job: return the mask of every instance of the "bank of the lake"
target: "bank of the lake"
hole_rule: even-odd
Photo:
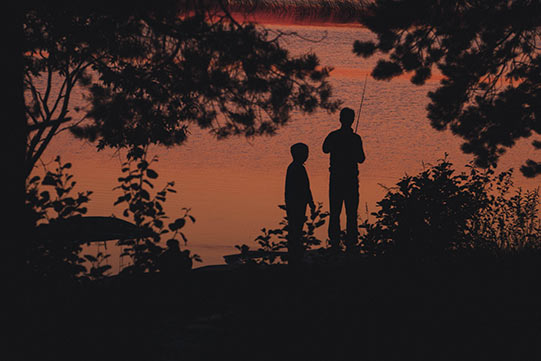
[[[27,288],[20,320],[22,336],[14,345],[20,360],[344,360],[359,359],[382,360],[535,360],[541,356],[541,289],[541,256],[533,254],[494,258],[477,256],[421,261],[390,256],[307,266],[296,272],[285,266],[257,267],[251,266],[193,271],[186,279],[164,280],[157,275],[140,278],[110,278],[104,282],[70,288],[66,285]]]

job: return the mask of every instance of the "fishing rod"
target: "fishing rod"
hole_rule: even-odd
[[[367,78],[368,74],[366,74],[365,79],[363,91],[359,111],[357,116],[357,120],[355,129],[355,133],[357,133],[357,131],[359,123],[360,116],[364,100],[366,87],[367,83]]]

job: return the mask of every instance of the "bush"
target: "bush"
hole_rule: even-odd
[[[243,262],[248,263],[253,262],[263,264],[272,264],[276,262],[285,261],[286,258],[280,259],[274,252],[282,252],[288,250],[288,220],[286,214],[279,223],[280,227],[272,229],[262,228],[262,234],[256,237],[255,241],[258,245],[257,251],[262,251],[261,257],[250,258],[244,257]],[[330,214],[322,211],[322,203],[318,203],[315,209],[308,218],[303,229],[301,241],[302,247],[304,251],[309,250],[319,245],[323,242],[315,236],[315,231],[326,223],[325,219]],[[241,251],[241,255],[247,255],[250,247],[246,245],[238,246],[237,244],[236,248]],[[285,204],[277,206],[285,212],[286,211]]]
[[[488,248],[500,252],[510,253],[537,250],[541,249],[541,221],[539,217],[540,199],[539,188],[525,191],[520,188],[513,190],[512,171],[502,173],[493,179],[489,185],[490,201],[488,205],[477,214],[470,224],[469,231],[473,241],[472,246]]]
[[[376,218],[376,222],[371,224],[366,221],[359,226],[366,230],[360,237],[361,252],[372,255],[390,253],[419,257],[439,255],[450,252],[479,251],[495,252],[528,248],[538,248],[541,237],[541,228],[538,215],[540,202],[538,190],[524,192],[520,188],[512,194],[512,169],[496,175],[493,169],[481,171],[472,165],[468,165],[469,171],[458,174],[452,169],[452,165],[446,158],[415,176],[405,176],[392,188],[387,188],[388,192],[378,204],[379,210],[373,214]]]
[[[164,249],[161,245],[162,237],[168,236],[167,241],[180,239],[186,244],[188,240],[182,231],[187,221],[195,222],[195,218],[189,214],[189,209],[182,209],[182,215],[166,226],[165,222],[168,218],[162,206],[169,193],[175,193],[174,182],[169,182],[159,191],[155,195],[151,195],[151,190],[155,187],[151,181],[158,178],[158,173],[149,166],[158,160],[156,156],[147,162],[147,149],[135,146],[128,154],[127,161],[123,163],[122,168],[124,175],[118,179],[120,185],[115,188],[123,191],[115,203],[127,205],[123,212],[123,216],[132,219],[134,224],[141,230],[139,238],[119,241],[119,245],[126,247],[121,255],[131,257],[131,264],[120,271],[124,273],[141,273],[158,271],[158,260]],[[191,255],[190,258],[196,261],[202,261],[198,255]]]
[[[35,176],[28,180],[26,188],[26,209],[27,215],[25,219],[29,228],[36,230],[38,226],[45,224],[53,224],[72,217],[76,217],[86,214],[87,210],[85,204],[89,202],[90,191],[80,192],[75,196],[71,195],[76,183],[68,172],[71,167],[71,163],[63,163],[58,156],[55,160],[56,166],[54,170],[46,170],[45,177]],[[26,268],[31,277],[52,280],[74,280],[88,271],[83,265],[86,261],[81,255],[82,247],[81,243],[66,239],[40,239],[35,235],[30,237],[26,243]]]
[[[80,192],[75,196],[71,195],[76,184],[72,175],[66,172],[71,168],[71,163],[64,163],[57,157],[55,170],[47,170],[43,179],[39,176],[32,177],[27,183],[26,192],[26,226],[36,231],[25,245],[26,270],[30,277],[57,281],[86,279],[95,280],[104,278],[111,266],[104,262],[110,256],[99,251],[96,255],[82,254],[84,243],[56,234],[43,236],[38,227],[53,225],[74,217],[79,217],[88,213],[85,204],[89,202],[90,191]],[[146,150],[142,148],[133,148],[128,154],[128,159],[123,165],[122,171],[125,175],[119,178],[120,185],[115,188],[122,191],[115,204],[126,204],[123,216],[131,219],[140,230],[140,238],[119,241],[119,245],[125,246],[122,256],[128,256],[131,260],[130,264],[121,271],[125,273],[134,273],[153,272],[158,270],[158,259],[163,252],[162,238],[167,235],[166,242],[182,240],[186,245],[187,239],[182,230],[187,221],[196,221],[189,213],[189,209],[182,209],[182,215],[166,226],[165,222],[168,218],[163,209],[167,194],[175,191],[173,182],[168,182],[163,189],[152,196],[150,190],[154,187],[151,181],[158,178],[158,173],[150,168],[150,164],[158,160],[154,157],[149,163],[146,159]],[[198,255],[190,255],[186,249],[182,254],[196,261],[202,261]]]

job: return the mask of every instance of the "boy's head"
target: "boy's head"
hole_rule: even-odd
[[[340,121],[343,127],[351,127],[354,121],[354,111],[350,108],[345,107],[341,110],[340,115]]]
[[[307,145],[303,143],[297,143],[293,145],[292,145],[290,149],[293,160],[302,163],[306,161],[308,157],[309,150]]]

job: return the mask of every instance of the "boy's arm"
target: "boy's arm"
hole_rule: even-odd
[[[331,149],[331,134],[329,134],[325,139],[323,145],[323,152],[326,153],[330,153]]]
[[[312,193],[310,187],[308,187],[308,202],[311,208],[315,207],[315,202],[314,204]]]
[[[364,151],[361,137],[359,135],[359,156],[358,163],[363,163],[365,161],[366,157]]]
[[[290,169],[288,166],[286,173],[285,181],[284,194],[284,198],[286,206],[287,207],[288,202],[289,204],[289,198],[290,194],[289,193],[290,189],[289,189],[291,185],[290,184],[291,180]]]
[[[314,203],[310,185],[308,175],[306,171],[306,169],[304,169],[305,176],[306,180],[306,185],[307,193],[308,203],[312,211],[313,212],[315,208],[315,203]]]

